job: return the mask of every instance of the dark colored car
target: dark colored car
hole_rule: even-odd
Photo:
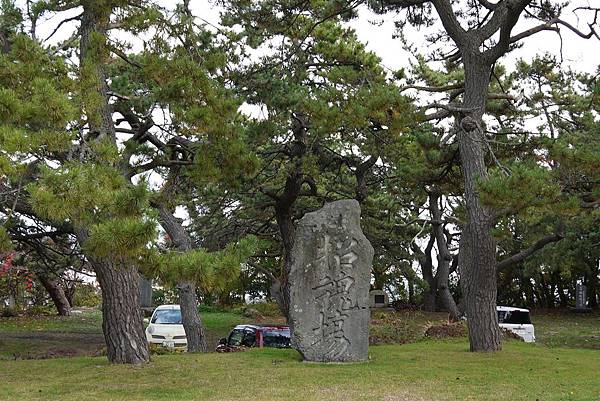
[[[244,325],[236,325],[227,338],[222,338],[217,346],[216,352],[232,352],[247,348],[256,347],[287,348],[291,348],[290,339],[290,329],[288,326],[276,325],[271,326],[267,325],[263,326],[246,324]]]

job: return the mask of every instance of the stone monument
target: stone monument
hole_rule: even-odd
[[[290,292],[290,323],[292,334],[292,344],[302,355],[305,361],[326,362],[353,362],[368,360],[369,300],[370,275],[374,250],[360,228],[360,204],[355,200],[342,200],[326,204],[321,210],[306,214],[298,223],[292,255],[292,264],[289,278]]]
[[[581,283],[576,283],[576,303],[575,312],[590,312],[592,309],[587,307],[587,287]]]

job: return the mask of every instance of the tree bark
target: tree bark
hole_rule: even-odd
[[[66,296],[62,286],[56,278],[52,278],[45,274],[36,274],[39,280],[50,296],[57,310],[58,315],[63,316],[70,316],[71,312],[71,306]]]
[[[208,349],[203,323],[197,309],[198,303],[195,290],[197,289],[194,284],[190,282],[182,281],[177,286],[179,296],[179,300],[182,316],[182,321],[186,335],[187,341],[187,352],[208,352]]]
[[[464,66],[465,80],[463,100],[463,110],[458,122],[458,141],[464,185],[464,191],[467,221],[463,228],[459,249],[459,267],[469,329],[470,351],[496,351],[501,349],[501,340],[496,308],[497,287],[496,264],[496,244],[491,232],[495,223],[494,211],[482,204],[477,191],[477,183],[486,180],[488,176],[485,160],[487,142],[482,127],[492,67],[497,60],[508,51],[511,41],[511,31],[519,19],[520,15],[530,0],[507,1],[499,3],[485,23],[476,29],[465,30],[454,12],[451,0],[431,0],[448,35],[457,44]],[[491,37],[498,32],[497,42],[485,51],[479,51],[483,42]]]
[[[458,320],[460,315],[458,308],[450,291],[449,286],[450,265],[453,260],[453,257],[448,248],[448,244],[444,232],[444,227],[442,221],[442,212],[438,203],[441,195],[435,188],[429,195],[429,205],[432,222],[432,236],[435,237],[438,250],[438,264],[435,279],[439,298],[444,309],[448,312],[453,320]]]
[[[568,297],[566,293],[565,295],[565,290],[564,285],[562,281],[562,277],[560,277],[560,273],[558,273],[558,279],[557,283],[560,306],[565,309],[568,305]]]
[[[278,305],[280,310],[287,319],[289,318],[289,307],[290,303],[289,296],[289,284],[288,279],[292,264],[292,252],[295,236],[295,229],[292,214],[292,206],[287,207],[287,202],[285,205],[281,204],[276,205],[275,212],[276,218],[283,244],[283,261],[284,265],[283,272],[277,283],[273,283],[272,289],[278,290],[272,293]]]
[[[481,180],[486,180],[488,176],[485,161],[485,148],[486,139],[482,127],[482,117],[485,107],[491,71],[491,66],[483,64],[478,58],[479,53],[478,49],[464,49],[462,53],[465,70],[465,91],[464,104],[465,110],[473,110],[466,113],[459,122],[458,142],[465,187],[465,199],[467,220],[463,230],[459,247],[459,265],[463,293],[465,297],[465,306],[469,330],[470,350],[489,352],[501,350],[501,338],[496,309],[497,286],[496,267],[496,244],[492,234],[495,217],[493,211],[482,204],[477,191],[477,183]]]
[[[115,255],[110,258],[96,259],[86,254],[95,272],[102,291],[103,330],[107,349],[108,358],[111,363],[134,364],[149,362],[148,346],[144,331],[142,314],[138,301],[138,290],[139,276],[137,268],[128,264]],[[108,87],[105,69],[108,57],[106,28],[110,20],[112,9],[109,5],[98,7],[97,2],[87,0],[82,2],[83,10],[80,31],[80,70],[86,81],[91,83],[89,90],[94,91],[97,97],[85,100],[83,105],[89,127],[87,142],[105,140],[111,142],[116,149],[116,135],[108,93]],[[87,227],[77,227],[75,231],[80,245],[83,249],[88,237]],[[88,159],[86,145],[80,149],[80,160]]]
[[[433,274],[433,265],[431,253],[435,242],[435,237],[431,234],[424,251],[420,249],[416,243],[411,243],[411,248],[417,256],[417,259],[421,268],[421,272],[425,281],[427,282],[429,288],[427,290],[424,295],[422,310],[433,312],[436,310],[437,288],[437,282]]]
[[[177,285],[179,300],[182,316],[182,321],[186,335],[188,352],[207,352],[208,350],[203,323],[198,310],[198,303],[195,284],[187,280],[181,280]],[[188,233],[180,222],[165,205],[152,204],[158,211],[161,225],[170,237],[176,249],[182,252],[190,252],[193,248],[193,242]]]
[[[96,273],[98,281],[102,290],[102,305],[103,321],[102,326],[107,349],[108,360],[112,363],[119,364],[141,364],[149,361],[149,352],[144,330],[142,313],[138,305],[138,286],[139,274],[136,267],[114,262],[107,260],[92,260],[91,263]]]
[[[599,269],[597,260],[593,260],[590,266],[590,270],[588,274],[587,281],[587,286],[588,304],[590,308],[597,308],[598,306],[597,291],[598,293],[598,281]]]

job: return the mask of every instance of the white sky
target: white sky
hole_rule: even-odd
[[[408,66],[409,54],[402,49],[399,39],[391,38],[395,31],[394,21],[395,15],[389,14],[384,16],[378,15],[363,7],[359,12],[359,17],[350,24],[357,32],[360,39],[367,44],[368,49],[372,51],[382,58],[384,65],[391,69],[397,69]],[[595,39],[585,40],[563,27],[562,31],[563,39],[563,54],[565,64],[584,72],[594,72],[600,64],[600,41]],[[559,58],[561,45],[558,35],[553,32],[541,32],[523,41],[523,48],[516,50],[501,62],[511,67],[518,58],[529,60],[537,54],[548,52],[555,55]],[[423,38],[424,33],[411,28],[404,35],[415,44],[424,43]],[[587,26],[583,20],[578,22],[572,12],[566,11],[563,18],[587,33]],[[600,3],[598,0],[573,0],[568,8],[572,9],[581,6],[589,6],[593,3]],[[522,19],[513,30],[513,34],[527,29],[533,26],[531,21],[526,21]],[[373,25],[370,21],[378,21],[378,25]]]
[[[392,37],[395,31],[394,19],[399,17],[395,14],[377,15],[364,7],[360,7],[359,12],[359,17],[349,23],[357,32],[359,38],[367,44],[367,48],[375,53],[382,59],[385,66],[393,70],[408,66],[410,57],[403,49],[399,40]],[[563,27],[563,49],[564,63],[575,68],[580,71],[594,72],[600,64],[600,41],[595,39],[587,40],[582,39]],[[543,32],[526,39],[524,47],[514,52],[501,62],[511,66],[518,58],[531,59],[534,55],[549,52],[555,55],[560,56],[561,45],[558,35],[553,32]],[[191,2],[192,11],[197,16],[215,25],[219,25],[219,9],[215,7],[207,0],[197,0]],[[579,21],[576,16],[571,10],[580,6],[598,6],[599,0],[572,0],[562,18],[585,32],[588,32],[587,21],[583,18]],[[76,15],[79,11],[66,12],[38,24],[38,37],[43,38],[50,34],[59,22],[66,17]],[[416,45],[424,45],[423,37],[425,33],[430,31],[418,31],[410,26],[405,32],[405,36]],[[71,22],[63,25],[56,36],[56,40],[64,40],[76,29],[78,22]],[[531,21],[522,19],[513,32],[519,32],[533,26]],[[168,7],[177,5],[178,0],[162,0],[161,5]],[[17,0],[17,4],[24,5],[24,0]],[[578,14],[582,17],[586,14]]]

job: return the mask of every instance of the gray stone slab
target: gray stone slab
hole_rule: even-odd
[[[369,285],[374,250],[360,228],[360,204],[355,200],[342,200],[326,204],[321,210],[307,214],[298,222],[292,256],[292,266],[289,279],[290,287],[290,324],[292,332],[292,344],[302,355],[306,361],[323,362],[355,362],[368,360],[368,335],[370,314],[369,307]]]

